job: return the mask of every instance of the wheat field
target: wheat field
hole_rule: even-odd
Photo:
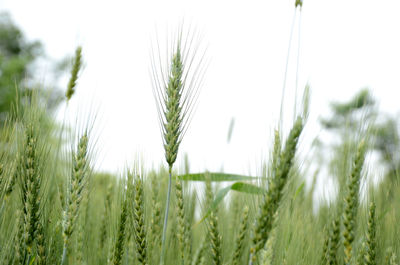
[[[289,131],[284,133],[276,123],[268,160],[261,164],[259,176],[238,175],[220,172],[190,172],[188,160],[185,172],[175,168],[180,146],[189,127],[205,68],[202,60],[192,67],[191,58],[199,55],[185,45],[179,33],[168,55],[167,65],[159,65],[156,54],[152,59],[151,75],[153,82],[153,91],[158,112],[165,157],[164,168],[144,168],[140,159],[116,176],[96,171],[94,157],[95,144],[90,125],[82,129],[75,129],[53,123],[49,118],[41,91],[35,91],[22,103],[14,108],[15,115],[7,120],[0,132],[0,263],[21,265],[42,264],[116,264],[166,264],[170,265],[225,264],[322,264],[400,264],[400,189],[397,172],[374,184],[366,157],[371,153],[371,130],[360,130],[335,156],[331,165],[334,170],[331,176],[338,179],[337,193],[332,200],[316,196],[316,182],[320,174],[310,166],[320,162],[300,157],[298,151],[307,122],[310,91],[304,88],[304,100]],[[82,47],[77,47],[65,96],[65,101],[73,100],[82,61]],[[301,5],[302,1],[296,1],[296,7]]]

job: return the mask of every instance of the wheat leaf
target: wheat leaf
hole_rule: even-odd
[[[185,181],[210,181],[214,182],[229,181],[246,181],[259,179],[256,177],[241,175],[225,173],[221,173],[217,172],[213,173],[207,172],[203,172],[205,173],[197,173],[181,175],[177,177],[179,179]]]
[[[217,208],[219,204],[225,197],[228,193],[228,192],[232,190],[244,193],[256,195],[260,195],[264,193],[266,189],[259,187],[252,184],[241,182],[235,182],[235,183],[224,188],[218,191],[213,202],[204,216],[195,224],[194,223],[194,227],[196,226],[205,220],[211,213],[213,211]]]

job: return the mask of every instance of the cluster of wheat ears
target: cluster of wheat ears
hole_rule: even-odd
[[[92,143],[89,129],[80,131],[74,142],[77,147],[65,152],[65,133],[48,121],[43,103],[35,93],[25,103],[16,108],[16,119],[10,119],[1,130],[0,179],[0,264],[37,264],[173,264],[186,265],[209,264],[347,264],[397,264],[400,251],[399,227],[400,215],[400,190],[397,185],[383,183],[370,189],[367,200],[360,200],[360,184],[364,174],[365,156],[368,150],[368,137],[361,135],[354,152],[350,149],[351,167],[345,169],[347,182],[340,190],[335,200],[320,205],[318,211],[313,211],[315,184],[308,189],[304,188],[304,174],[295,153],[307,118],[307,107],[298,115],[285,139],[280,128],[276,129],[270,157],[261,176],[255,177],[210,172],[177,174],[174,165],[177,159],[180,145],[188,127],[205,68],[192,65],[196,49],[191,49],[191,40],[178,35],[167,58],[167,65],[161,66],[161,57],[153,56],[152,63],[153,91],[156,99],[167,168],[146,171],[138,162],[119,177],[94,172],[92,168]],[[82,50],[79,46],[76,52],[66,95],[66,102],[72,99],[82,63]],[[230,182],[228,186],[220,188],[220,181]],[[296,7],[301,8],[301,1],[296,1]],[[200,182],[193,188],[189,183]]]

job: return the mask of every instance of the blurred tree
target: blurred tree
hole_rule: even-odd
[[[398,180],[398,174],[400,167],[400,154],[399,156],[400,147],[399,132],[398,128],[399,122],[397,117],[386,116],[384,122],[379,124],[375,126],[375,129],[373,146],[379,153],[381,159],[387,167],[387,172],[386,176],[393,183]]]
[[[322,126],[326,129],[331,130],[341,130],[341,131],[349,129],[349,128],[354,129],[360,128],[360,119],[363,115],[364,121],[368,120],[369,121],[376,117],[378,111],[376,107],[375,101],[368,89],[362,89],[347,102],[342,103],[334,102],[330,104],[332,114],[330,118],[321,118],[320,122]]]
[[[320,122],[323,128],[331,132],[338,137],[339,141],[332,146],[335,154],[330,162],[330,170],[334,175],[338,176],[339,188],[339,192],[345,184],[347,174],[350,167],[351,156],[354,152],[355,146],[360,137],[368,137],[369,149],[377,153],[386,170],[386,179],[391,182],[396,180],[398,175],[397,173],[400,166],[400,158],[399,154],[400,147],[398,122],[396,117],[381,113],[378,108],[375,100],[368,89],[362,89],[347,102],[339,103],[331,103],[330,107],[332,113],[329,118],[321,118]]]
[[[34,79],[35,69],[35,62],[40,58],[44,58],[44,52],[42,44],[38,41],[28,41],[22,32],[14,23],[8,13],[1,12],[0,15],[0,127],[2,125],[14,106],[29,95],[36,84]],[[49,109],[54,109],[60,101],[60,97],[61,93],[53,93],[50,97],[44,93],[44,96]],[[56,71],[61,71],[64,69],[59,69]]]

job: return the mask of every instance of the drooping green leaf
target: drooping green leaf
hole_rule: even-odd
[[[199,222],[194,225],[195,226],[199,224],[205,220],[211,213],[213,211],[217,208],[219,204],[225,197],[228,193],[228,192],[232,190],[244,193],[255,195],[260,195],[264,193],[265,191],[266,190],[262,188],[252,184],[241,182],[235,182],[235,183],[224,188],[218,191],[215,197],[213,202],[210,207],[206,213],[199,221]]]
[[[259,195],[264,193],[265,191],[266,190],[262,188],[252,184],[240,182],[236,182],[230,186],[230,189],[233,190],[241,192],[250,194],[254,194]]]
[[[215,173],[209,172],[205,172],[203,173],[199,173],[187,174],[178,176],[179,179],[185,181],[209,181],[213,182],[230,181],[247,181],[259,179],[256,177],[241,175],[225,173],[213,172]]]

